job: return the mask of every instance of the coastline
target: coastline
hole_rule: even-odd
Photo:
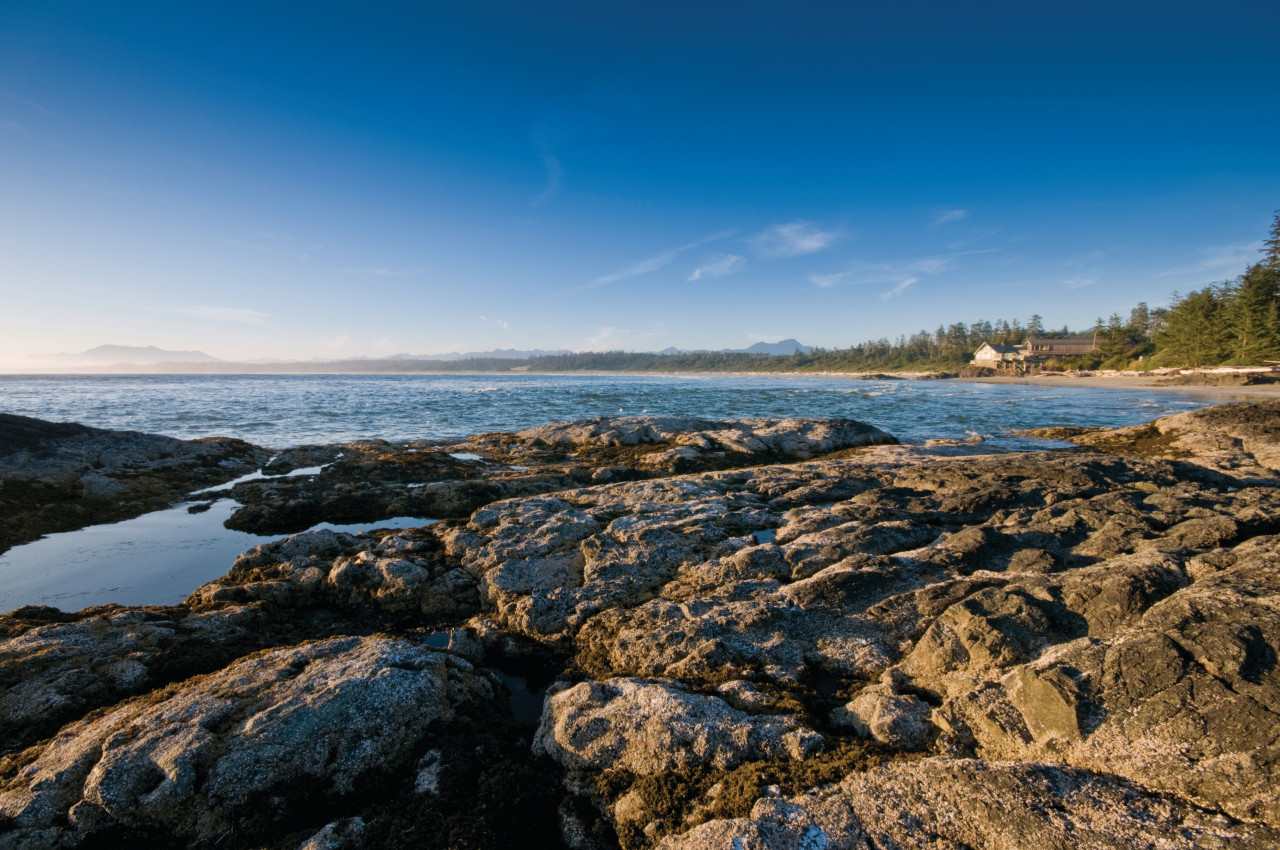
[[[1101,389],[1148,389],[1156,391],[1204,396],[1223,400],[1233,398],[1263,398],[1280,397],[1280,383],[1236,386],[1163,385],[1159,382],[1169,376],[1136,373],[1131,375],[1121,374],[1093,376],[1042,375],[1021,377],[1009,376],[958,378],[953,380],[974,383],[999,384],[1018,384],[1054,387],[1087,387]]]
[[[1048,373],[1024,376],[1003,375],[984,377],[964,377],[933,371],[873,372],[812,371],[615,371],[607,370],[539,371],[510,370],[506,371],[461,371],[381,372],[377,371],[281,372],[105,372],[101,371],[0,373],[0,378],[103,377],[288,377],[364,376],[573,377],[751,378],[846,378],[850,380],[939,381],[958,383],[1025,385],[1066,388],[1123,389],[1141,389],[1209,397],[1215,399],[1280,397],[1280,382],[1242,386],[1170,385],[1160,383],[1180,372],[1113,372],[1088,374]],[[1188,370],[1182,374],[1220,374],[1222,369]],[[1263,371],[1255,369],[1242,369],[1237,371]]]

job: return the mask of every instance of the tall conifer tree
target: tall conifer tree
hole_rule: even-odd
[[[1264,255],[1263,265],[1270,269],[1280,269],[1280,211],[1277,211],[1268,238],[1260,252]]]

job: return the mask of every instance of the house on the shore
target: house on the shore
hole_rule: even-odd
[[[1001,364],[1007,362],[1014,362],[1019,360],[1019,347],[1012,344],[1004,344],[984,342],[976,351],[972,361],[972,365],[986,366],[996,368]]]
[[[1042,363],[1050,359],[1075,357],[1090,353],[1096,349],[1096,344],[1092,340],[1070,339],[1032,338],[1021,344],[1001,344],[984,342],[975,352],[972,365],[999,368],[1011,365],[1016,368],[1024,368],[1029,365]]]

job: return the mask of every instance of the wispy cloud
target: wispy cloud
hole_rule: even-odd
[[[963,209],[953,209],[944,211],[935,215],[931,222],[931,226],[937,226],[965,219],[970,216],[970,211]]]
[[[0,98],[8,101],[17,103],[31,110],[46,116],[55,118],[60,117],[58,113],[33,100],[9,91],[4,91],[0,93]]]
[[[168,308],[168,312],[176,313],[200,319],[219,322],[259,325],[265,324],[266,315],[256,310],[208,305],[190,305]]]
[[[813,274],[809,276],[810,281],[821,288],[830,288],[845,282],[853,277],[854,272],[840,272],[842,273],[819,274]]]
[[[821,251],[837,243],[843,234],[835,230],[823,230],[809,222],[795,221],[789,223],[774,225],[748,240],[757,253],[764,257],[777,258],[785,258],[806,255]]]
[[[502,319],[490,317],[480,314],[478,317],[480,321],[490,324],[503,330],[508,330],[508,322]]]
[[[248,248],[262,252],[288,257],[305,262],[310,260],[310,254],[294,247],[290,238],[279,238],[264,233],[265,238],[275,243],[266,245],[232,239],[225,240],[230,244],[239,247]]]
[[[619,335],[628,333],[628,331],[609,326],[603,326],[596,335],[587,338],[586,342],[588,347],[600,345],[611,339],[618,337]]]
[[[875,262],[854,261],[846,271],[823,274],[811,274],[808,279],[819,288],[827,288],[848,284],[868,286],[890,284],[891,288],[881,295],[882,301],[895,297],[920,280],[920,275],[936,275],[955,267],[959,258],[967,255],[991,253],[996,249],[985,249]]]
[[[1074,277],[1072,278],[1064,279],[1060,281],[1061,285],[1065,286],[1070,289],[1076,289],[1090,286],[1098,282],[1098,278],[1088,277]]]
[[[602,285],[649,273],[664,267],[679,257],[679,251],[671,250],[660,253],[613,273],[596,278],[591,283],[595,285]]]
[[[701,238],[690,243],[657,254],[626,267],[616,272],[599,277],[591,281],[588,287],[599,286],[653,272],[670,264],[683,253],[706,244],[732,236],[736,231],[721,231]]]
[[[900,281],[893,287],[880,295],[880,301],[886,301],[901,294],[909,287],[918,282],[919,279],[915,277],[906,277]]]
[[[548,202],[559,192],[564,176],[564,167],[553,151],[549,143],[544,139],[537,139],[535,143],[546,173],[544,188],[540,193],[530,200],[530,204],[534,206],[540,206]]]
[[[345,273],[358,275],[378,277],[387,277],[411,275],[419,272],[419,269],[403,269],[391,268],[374,267],[370,268],[352,268],[342,269]]]
[[[691,282],[705,277],[726,275],[738,270],[745,264],[744,258],[740,256],[731,254],[712,254],[700,265],[695,269],[687,280]]]
[[[1207,247],[1200,250],[1201,259],[1198,263],[1169,269],[1159,273],[1163,276],[1185,274],[1194,274],[1219,273],[1225,270],[1242,273],[1247,266],[1258,261],[1259,252],[1263,245],[1261,241],[1232,243],[1228,245]]]

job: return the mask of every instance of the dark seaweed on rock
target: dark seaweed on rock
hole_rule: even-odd
[[[856,423],[797,421],[600,420],[476,438],[456,446],[367,444],[301,452],[284,464],[334,463],[312,482],[261,482],[264,492],[315,493],[321,516],[339,502],[335,493],[436,483],[454,518],[418,529],[361,535],[309,532],[245,552],[226,575],[171,609],[108,609],[74,615],[28,608],[2,619],[0,718],[12,742],[0,767],[0,847],[92,847],[143,839],[161,846],[319,848],[570,846],[575,848],[1046,847],[1272,847],[1280,843],[1280,624],[1280,404],[1225,405],[1129,429],[1063,434],[1092,449],[998,454],[975,442],[897,447]],[[543,703],[536,726],[511,710],[511,692]],[[271,516],[276,496],[253,502]]]

